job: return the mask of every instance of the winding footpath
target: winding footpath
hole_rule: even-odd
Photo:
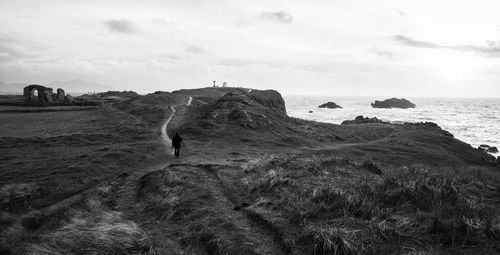
[[[174,117],[176,115],[177,111],[175,107],[171,107],[172,113],[164,122],[162,125],[161,130],[161,137],[164,143],[166,144],[167,148],[171,144],[171,140],[167,133],[167,130],[168,126]],[[190,106],[192,102],[193,97],[189,97],[188,101],[186,104],[186,106]]]
[[[166,119],[162,125],[161,130],[161,137],[163,142],[166,143],[167,147],[171,142],[171,140],[169,137],[167,133],[168,124],[169,124],[175,115],[176,113],[176,111],[175,107],[171,107],[172,111],[173,111],[171,115]]]
[[[133,219],[136,214],[140,214],[136,207],[137,207],[135,189],[139,179],[146,174],[157,170],[164,169],[168,165],[169,161],[163,161],[162,163],[155,165],[139,169],[131,173],[130,175],[119,180],[117,190],[118,188],[115,210],[121,211],[130,218]],[[172,112],[168,118],[164,122],[161,127],[161,137],[163,142],[168,152],[170,148],[171,140],[167,133],[168,126],[172,120],[175,116],[177,112],[176,108],[173,106],[170,108]],[[193,97],[190,97],[186,105],[190,105]]]
[[[114,209],[123,213],[124,217],[137,223],[154,239],[156,244],[161,244],[169,241],[163,239],[171,235],[171,228],[182,227],[173,222],[144,217],[143,211],[136,198],[136,191],[137,184],[141,177],[151,172],[162,169],[179,172],[186,174],[193,173],[190,179],[194,180],[200,177],[205,181],[197,185],[207,186],[209,192],[215,199],[214,204],[205,209],[215,212],[226,220],[228,224],[233,224],[234,228],[228,236],[242,236],[243,238],[241,246],[253,254],[272,255],[270,254],[287,254],[279,242],[267,228],[258,222],[252,220],[242,211],[235,211],[234,208],[238,203],[232,200],[230,195],[231,191],[227,189],[224,182],[219,176],[218,171],[227,167],[223,164],[208,165],[188,163],[183,160],[176,163],[168,162],[172,160],[167,160],[160,165],[139,169],[128,176],[119,181],[116,187],[116,205]],[[167,133],[169,125],[177,114],[183,114],[176,111],[175,107],[171,107],[172,111],[171,115],[164,121],[161,127],[161,137],[168,151],[170,148],[171,141]],[[161,247],[157,247],[160,254],[169,254],[168,248]],[[194,98],[190,96],[185,106],[190,106]],[[175,165],[179,166],[176,170],[171,168]]]

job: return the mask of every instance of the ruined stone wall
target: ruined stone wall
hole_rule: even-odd
[[[33,84],[25,87],[23,92],[24,102],[31,105],[45,105],[57,103],[69,103],[73,100],[70,94],[66,95],[64,90],[60,88],[57,89],[57,94],[53,94],[53,89],[45,86]]]

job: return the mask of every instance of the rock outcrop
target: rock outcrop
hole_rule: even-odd
[[[328,102],[324,104],[323,104],[317,107],[320,108],[336,109],[338,108],[342,109],[342,107],[333,102]]]
[[[286,110],[284,101],[279,93],[273,90],[259,91],[261,90],[253,90],[250,92],[241,91],[236,89],[226,93],[215,101],[212,111],[209,114],[211,120],[215,123],[229,123],[236,124],[242,127],[254,129],[264,128],[277,127],[279,123],[287,118]]]
[[[488,145],[482,144],[477,148],[479,149],[489,153],[498,153],[499,151],[497,147],[490,146]]]
[[[356,124],[368,124],[375,123],[384,124],[388,124],[388,122],[385,122],[375,117],[372,118],[360,116],[358,116],[353,120],[346,120],[341,123],[341,125]]]
[[[250,98],[256,102],[270,109],[274,110],[280,114],[285,117],[287,116],[285,104],[285,102],[281,95],[278,91],[274,90],[251,90],[251,91],[247,93]]]
[[[383,101],[377,101],[377,99],[374,103],[370,103],[373,108],[399,108],[403,109],[414,108],[417,106],[408,100],[403,98],[400,99],[396,98],[390,98],[392,99],[387,99]]]

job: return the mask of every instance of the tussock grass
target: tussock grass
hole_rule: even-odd
[[[86,201],[89,211],[77,211],[73,217],[66,223],[54,230],[41,236],[38,243],[30,245],[27,254],[114,254],[156,254],[156,250],[151,243],[146,232],[139,227],[136,223],[123,219],[119,212],[108,210],[101,206],[99,201],[92,198]]]
[[[234,228],[234,226],[228,226],[226,221],[219,217],[214,217],[208,215],[207,216],[196,221],[192,222],[186,226],[186,232],[185,236],[181,238],[181,244],[188,246],[197,246],[204,250],[209,254],[231,254],[231,249],[234,248],[223,235],[223,232],[219,232],[220,225],[224,225],[227,227]]]
[[[308,243],[312,248],[312,254],[323,255],[329,254],[336,255],[345,255],[358,254],[360,253],[359,248],[353,245],[354,239],[353,241],[351,237],[352,233],[344,229],[338,228],[333,228],[328,226],[326,227],[309,227],[299,241],[299,242],[304,243]]]
[[[366,197],[358,196],[360,195],[345,192],[341,189],[337,189],[329,186],[324,187],[315,188],[310,199],[312,203],[308,208],[304,217],[307,218],[321,218],[326,215],[329,217],[352,216],[364,219],[371,219],[373,213],[374,207]]]
[[[142,202],[144,212],[157,218],[158,219],[164,219],[169,215],[173,214],[174,209],[176,208],[179,202],[179,197],[180,191],[184,182],[182,179],[167,171],[157,171],[143,176],[139,181],[137,187],[137,198]]]
[[[406,254],[491,253],[500,252],[500,179],[488,170],[474,169],[437,169],[415,166],[386,170],[372,161],[357,162],[335,157],[287,155],[269,158],[248,169],[242,183],[246,186],[250,196],[273,205],[265,208],[257,202],[250,206],[256,211],[275,210],[283,222],[289,222],[290,227],[280,234],[285,239],[293,235],[294,231],[304,233],[296,241],[292,249],[311,254]],[[289,180],[277,190],[280,180]]]
[[[42,210],[35,210],[21,217],[8,213],[3,212],[0,216],[0,222],[3,226],[0,230],[0,246],[5,250],[1,252],[15,254],[157,254],[155,246],[145,231],[140,228],[136,223],[123,218],[120,212],[113,211],[106,205],[113,189],[104,184],[94,191],[81,195],[78,199]]]
[[[259,179],[253,182],[246,184],[248,185],[248,189],[252,192],[258,191],[259,192],[268,192],[281,186],[284,186],[289,184],[293,181],[289,178],[287,178],[285,174],[281,171],[279,169],[275,170],[274,169],[269,171],[266,175]]]

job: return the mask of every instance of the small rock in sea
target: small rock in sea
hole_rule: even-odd
[[[312,109],[311,111],[310,109],[309,113],[313,113]]]
[[[491,146],[485,144],[481,144],[478,148],[480,150],[490,153],[497,153],[499,152],[497,147]]]
[[[370,103],[373,108],[402,108],[400,109],[414,108],[417,106],[408,100],[403,98],[400,99],[396,98],[390,98],[392,99],[387,99],[383,101],[377,101],[377,99],[374,103]]]
[[[387,122],[385,122],[375,117],[372,118],[360,116],[358,116],[353,120],[346,120],[341,123],[341,125],[354,124],[365,124],[376,123],[387,124]]]
[[[328,102],[324,104],[323,104],[317,107],[320,108],[336,109],[338,108],[342,109],[342,107],[333,102]]]

